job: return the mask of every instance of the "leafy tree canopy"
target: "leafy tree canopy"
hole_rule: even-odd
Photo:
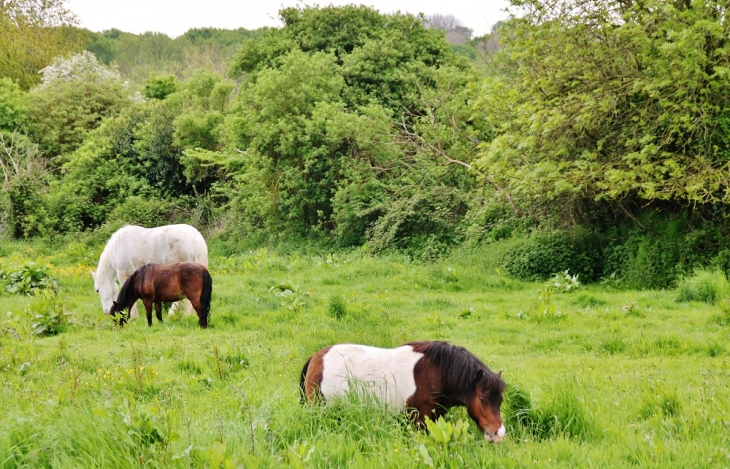
[[[121,81],[117,72],[104,66],[98,62],[93,54],[85,51],[67,58],[60,58],[42,70],[43,82],[29,93],[30,107],[30,133],[48,159],[52,159],[71,152],[79,147],[90,131],[98,127],[103,119],[118,114],[122,108],[130,102],[130,93]]]
[[[285,24],[283,28],[269,30],[255,40],[247,40],[233,59],[229,74],[236,76],[278,66],[280,59],[294,49],[309,53],[322,52],[334,54],[336,64],[343,67],[342,73],[350,90],[343,96],[347,105],[353,107],[373,101],[379,102],[400,112],[402,108],[412,106],[418,83],[425,80],[422,68],[462,63],[444,40],[443,32],[425,27],[425,18],[404,14],[383,15],[368,7],[350,5],[345,7],[297,8],[286,8],[280,11],[280,17]]]
[[[53,58],[80,50],[82,42],[77,30],[72,28],[76,21],[75,15],[65,7],[65,0],[0,0],[0,77],[7,77],[17,82],[24,90],[39,82],[38,71],[47,66]]]
[[[535,0],[514,1],[526,14],[509,22],[502,36],[510,38],[502,70],[486,82],[480,106],[502,130],[492,142],[485,143],[478,162],[481,169],[501,181],[522,204],[540,206],[553,202],[552,212],[578,209],[582,204],[609,201],[620,205],[629,200],[666,201],[678,204],[701,204],[730,201],[730,185],[727,179],[730,150],[728,135],[730,112],[730,56],[727,52],[729,36],[726,26],[728,5],[725,1],[668,2],[661,0],[563,0],[547,3]],[[554,204],[557,199],[569,203]]]
[[[27,94],[20,87],[17,83],[6,77],[7,78],[0,78],[0,131],[11,132],[23,127],[27,124],[28,112]]]
[[[416,142],[418,136],[444,132],[444,149],[456,158],[465,157],[461,150],[470,145],[466,139],[458,142],[466,126],[462,112],[470,97],[463,92],[469,79],[477,79],[469,65],[453,53],[442,32],[425,26],[425,18],[399,14],[383,15],[368,7],[351,5],[346,7],[288,8],[279,12],[286,26],[246,42],[233,61],[231,73],[245,78],[228,123],[232,154],[244,162],[232,179],[234,188],[231,206],[241,215],[241,226],[263,227],[279,234],[288,230],[297,235],[320,233],[332,236],[343,244],[359,244],[369,240],[375,250],[395,245],[405,247],[414,236],[452,244],[454,236],[446,234],[468,210],[466,200],[456,187],[469,185],[473,179],[462,169],[444,167],[447,159]],[[436,109],[447,102],[455,106],[447,111]],[[404,125],[408,129],[406,138],[401,139]]]

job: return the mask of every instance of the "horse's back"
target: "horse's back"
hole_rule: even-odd
[[[206,243],[199,231],[190,225],[182,224],[177,224],[150,228],[146,228],[134,225],[125,226],[114,234],[108,246],[113,243],[114,250],[112,258],[112,263],[116,271],[133,271],[147,263],[171,264],[178,262],[195,262],[207,266],[208,260]]]
[[[423,357],[422,353],[414,352],[412,346],[403,346],[393,349],[386,349],[356,344],[339,344],[331,347],[320,356],[321,363],[312,363],[309,368],[321,367],[322,371],[319,389],[325,399],[342,396],[351,391],[357,392],[362,391],[375,396],[382,402],[394,408],[402,408],[408,399],[417,390],[413,372],[416,364]],[[318,358],[316,354],[313,360]]]

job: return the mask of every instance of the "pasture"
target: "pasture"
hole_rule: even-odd
[[[149,327],[142,317],[119,330],[103,312],[89,272],[96,265],[101,248],[73,242],[53,246],[5,242],[0,250],[0,269],[32,261],[50,268],[60,287],[60,295],[23,296],[4,292],[0,295],[0,467],[476,467],[730,467],[730,367],[729,363],[730,311],[726,304],[678,303],[676,291],[627,291],[610,281],[578,288],[568,293],[545,288],[545,283],[523,283],[507,277],[496,268],[494,247],[458,254],[433,264],[414,263],[400,256],[373,257],[354,250],[327,255],[283,254],[264,249],[233,254],[220,245],[210,244],[210,270],[214,283],[209,329],[199,329],[196,316],[172,316]],[[509,387],[502,410],[508,435],[501,444],[486,443],[463,408],[454,409],[428,433],[416,429],[405,416],[391,415],[354,397],[349,402],[322,407],[300,405],[298,385],[302,365],[313,352],[333,343],[354,342],[384,347],[426,339],[447,340],[467,348],[495,371],[501,370]],[[62,311],[69,324],[63,332],[48,337],[34,334],[34,321]]]

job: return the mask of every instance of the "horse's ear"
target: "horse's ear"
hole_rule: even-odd
[[[498,374],[498,375],[501,379],[502,375],[502,370],[500,370]]]
[[[476,372],[474,379],[474,381],[478,383],[483,377],[484,375],[484,370],[480,369]]]
[[[118,306],[117,302],[113,300],[113,303],[114,307],[118,307]]]
[[[94,280],[96,279],[96,272],[92,270],[90,270],[91,275]]]

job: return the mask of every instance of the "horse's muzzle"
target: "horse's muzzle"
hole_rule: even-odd
[[[493,434],[491,434],[487,431],[484,432],[484,436],[487,441],[491,442],[498,443],[502,441],[506,435],[506,431],[504,426],[503,425]]]

